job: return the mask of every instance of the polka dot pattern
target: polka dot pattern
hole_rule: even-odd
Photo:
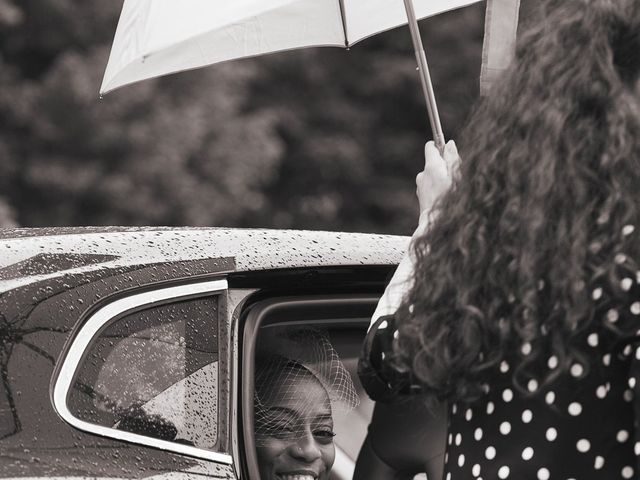
[[[624,253],[617,253],[615,263],[624,271],[610,287],[604,284],[583,287],[595,305],[594,323],[586,328],[578,322],[576,346],[579,355],[557,355],[549,351],[541,357],[534,356],[536,344],[522,343],[496,365],[494,372],[483,381],[481,398],[467,404],[459,403],[451,408],[444,478],[451,480],[523,479],[546,480],[572,480],[596,478],[640,479],[640,427],[634,425],[636,404],[640,401],[640,271],[628,271],[628,266],[635,263]],[[551,383],[542,383],[540,378],[528,377],[516,387],[513,382],[514,372],[539,371],[520,369],[521,362],[539,357],[539,366],[546,376],[552,370],[556,376]],[[545,330],[540,327],[541,342],[550,337],[555,327],[550,323]],[[623,228],[623,234],[635,239],[635,227],[628,225]],[[619,338],[633,339],[635,335],[638,341],[619,346]],[[626,301],[612,300],[621,293],[629,297]]]
[[[584,367],[580,364],[576,363],[571,366],[570,372],[572,376],[577,377],[581,377],[584,372]]]
[[[510,389],[508,388],[503,391],[502,397],[504,401],[504,402],[508,403],[509,402],[513,399],[513,391]]]
[[[488,460],[492,460],[495,458],[496,454],[496,450],[494,447],[490,446],[485,450],[485,455]]]
[[[551,427],[549,428],[548,428],[545,434],[546,439],[550,442],[552,442],[556,440],[557,436],[557,431],[555,428]]]
[[[550,476],[550,473],[548,469],[546,468],[540,468],[537,473],[537,476],[538,480],[549,480]]]
[[[595,470],[599,470],[603,468],[605,462],[604,457],[600,456],[596,456],[594,463],[594,468]]]
[[[545,396],[545,402],[550,405],[554,403],[555,399],[555,394],[553,391],[549,391]]]
[[[577,416],[581,414],[582,412],[582,405],[577,402],[573,402],[569,405],[568,410],[569,414],[573,416]]]
[[[507,373],[509,370],[509,366],[507,362],[506,361],[502,361],[500,365],[500,371],[503,373]]]
[[[626,466],[622,469],[621,474],[624,479],[629,479],[633,478],[634,474],[634,469],[630,466]]]
[[[579,452],[584,453],[588,452],[590,450],[591,446],[589,441],[585,439],[581,439],[577,442],[576,447]]]

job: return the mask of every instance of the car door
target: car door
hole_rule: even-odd
[[[0,477],[77,477],[110,478],[185,477],[201,475],[229,478],[236,476],[229,448],[229,318],[227,310],[227,286],[224,271],[234,265],[217,259],[215,264],[189,262],[122,268],[36,281],[0,295],[0,310],[14,333],[3,338],[3,380],[0,400],[5,407],[0,413],[3,436],[0,440],[1,464]]]
[[[335,459],[331,471],[331,480],[351,480],[357,455],[365,436],[373,405],[364,392],[357,377],[356,366],[362,343],[372,314],[392,268],[384,266],[343,266],[341,267],[296,269],[265,272],[236,273],[229,276],[231,303],[235,306],[232,322],[232,335],[234,339],[233,400],[234,423],[238,429],[234,439],[234,450],[245,478],[258,479],[260,462],[256,455],[254,405],[255,394],[254,383],[257,349],[271,333],[278,335],[292,329],[311,329],[323,331],[343,365],[359,397],[349,410],[334,416],[335,446]],[[289,357],[291,351],[281,351],[282,356]]]

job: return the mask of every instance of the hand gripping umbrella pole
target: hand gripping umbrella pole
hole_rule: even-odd
[[[443,153],[445,142],[445,138],[443,133],[433,88],[427,62],[426,55],[422,42],[418,25],[413,5],[413,0],[404,0],[405,7],[408,19],[408,24],[410,31],[417,61],[419,74],[428,112],[429,120],[431,127],[434,141],[437,148]]]

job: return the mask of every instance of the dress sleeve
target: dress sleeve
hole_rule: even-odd
[[[386,402],[394,401],[398,395],[415,394],[421,393],[421,388],[413,379],[410,372],[400,372],[393,367],[388,360],[388,355],[392,350],[392,344],[396,331],[394,315],[411,287],[415,263],[415,259],[411,250],[411,244],[414,240],[428,231],[433,215],[429,212],[423,212],[420,217],[418,226],[411,238],[408,248],[379,301],[373,314],[358,362],[358,375],[365,390],[372,400]]]
[[[408,250],[403,257],[394,274],[380,299],[372,316],[370,324],[370,329],[378,319],[384,316],[393,315],[399,307],[404,297],[411,287],[414,268],[413,258]]]
[[[410,289],[412,285],[412,279],[414,271],[415,259],[412,254],[410,246],[416,238],[424,234],[428,230],[431,217],[427,214],[423,213],[420,218],[419,224],[413,235],[406,251],[402,259],[379,301],[372,316],[369,329],[375,324],[377,320],[384,316],[393,315],[399,307],[405,295]]]

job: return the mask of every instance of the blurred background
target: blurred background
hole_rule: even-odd
[[[317,229],[411,234],[417,220],[414,177],[423,165],[423,145],[431,137],[408,28],[400,28],[364,41],[349,50],[322,47],[236,61],[125,87],[99,99],[98,92],[123,1],[49,0],[0,0],[0,226],[173,225]],[[456,138],[478,93],[485,5],[481,3],[420,22],[446,138]]]

